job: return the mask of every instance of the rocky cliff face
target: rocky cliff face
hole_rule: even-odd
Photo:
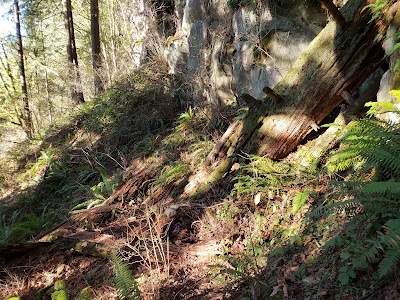
[[[218,105],[228,105],[237,104],[238,96],[245,92],[256,98],[264,97],[262,90],[265,86],[273,87],[285,74],[295,60],[326,24],[327,20],[326,14],[318,1],[277,1],[259,8],[246,7],[229,8],[227,0],[175,0],[176,31],[174,36],[168,37],[164,54],[169,64],[171,74],[184,77],[191,85],[197,101]]]
[[[377,95],[377,100],[383,102],[388,102],[395,103],[400,110],[400,104],[398,104],[396,97],[389,92],[394,89],[399,91],[400,87],[400,72],[397,70],[400,59],[399,51],[395,49],[397,41],[399,43],[398,36],[400,28],[400,3],[395,3],[389,11],[388,14],[390,14],[392,10],[394,15],[389,18],[389,27],[386,36],[386,40],[383,46],[388,57],[387,59],[389,66],[388,70],[384,73],[381,79],[379,91]],[[386,120],[395,123],[400,123],[400,118],[398,114],[390,112],[379,116]]]

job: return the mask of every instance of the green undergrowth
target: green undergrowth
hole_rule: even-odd
[[[347,297],[362,299],[375,295],[384,282],[390,282],[397,271],[400,261],[400,134],[400,126],[376,117],[390,113],[399,115],[398,107],[390,103],[370,103],[369,118],[355,121],[343,129],[344,137],[340,148],[331,153],[325,163],[314,170],[304,170],[289,161],[274,162],[264,157],[246,156],[233,180],[235,184],[228,202],[218,208],[215,212],[216,216],[223,221],[230,220],[232,238],[225,240],[224,253],[219,257],[224,262],[211,266],[211,274],[231,290],[236,299],[343,299]]]
[[[99,96],[80,107],[75,114],[62,124],[54,125],[42,139],[25,144],[24,149],[16,148],[12,158],[19,163],[19,168],[13,176],[15,190],[1,202],[0,245],[26,241],[66,220],[70,211],[92,208],[100,204],[115,192],[130,171],[131,164],[139,163],[151,165],[156,172],[155,178],[150,180],[149,194],[167,185],[182,183],[205,157],[212,148],[215,140],[226,129],[228,122],[223,118],[213,118],[203,110],[188,108],[182,111],[181,104],[183,100],[178,92],[169,86],[168,76],[164,71],[147,66],[121,79]],[[125,200],[139,205],[142,198]]]
[[[41,140],[25,144],[23,149],[20,144],[12,151],[13,159],[19,163],[19,169],[14,171],[12,178],[3,178],[4,181],[12,179],[14,190],[1,203],[0,243],[4,245],[28,240],[45,230],[65,220],[72,209],[80,209],[93,207],[99,204],[111,195],[121,182],[121,178],[133,159],[153,155],[154,148],[148,147],[139,147],[147,140],[152,140],[154,144],[160,136],[166,135],[174,123],[180,108],[179,101],[167,87],[166,76],[159,67],[156,71],[149,66],[122,78],[103,94],[81,106],[76,113],[62,124],[54,125]]]

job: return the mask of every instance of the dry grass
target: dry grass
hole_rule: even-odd
[[[124,260],[135,266],[140,265],[140,269],[142,273],[142,277],[138,280],[141,293],[147,299],[156,299],[162,282],[169,276],[170,264],[169,241],[167,234],[167,229],[170,224],[171,220],[165,216],[161,210],[157,211],[153,208],[146,207],[144,214],[141,220],[141,224],[137,227],[128,226],[127,231],[126,240],[120,252],[123,256]]]

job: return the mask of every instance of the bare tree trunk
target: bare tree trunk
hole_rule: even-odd
[[[45,46],[45,39],[43,27],[43,23],[44,22],[40,21],[40,26],[42,43],[43,61],[45,65],[45,81],[46,99],[48,104],[49,118],[50,125],[53,121],[54,110],[54,106],[50,96],[49,87],[49,81],[47,67],[46,51]],[[42,20],[42,17],[40,12],[39,11],[40,16],[40,20]]]
[[[9,96],[14,97],[16,94],[16,86],[15,81],[8,59],[7,53],[4,47],[4,44],[0,41],[1,46],[2,48],[3,56],[0,58],[1,63],[7,74],[10,80],[11,85],[13,93],[13,94]],[[2,57],[4,57],[4,61],[3,62],[3,58]]]
[[[23,96],[24,112],[24,123],[25,121],[24,129],[26,132],[28,137],[32,139],[34,131],[32,116],[32,113],[29,106],[29,100],[26,80],[24,60],[22,39],[21,32],[20,19],[20,15],[19,0],[14,0],[14,16],[16,27],[17,42],[18,52],[18,60],[20,75],[20,82]]]
[[[5,78],[4,77],[2,72],[0,72],[0,79],[2,80],[3,84],[4,87],[8,95],[10,95],[12,98],[12,92],[10,91],[9,84]],[[4,70],[7,71],[5,65],[5,64],[1,55],[0,56],[0,62]]]
[[[116,29],[115,22],[115,8],[114,1],[112,0],[110,2],[107,0],[107,3],[109,3],[109,13],[111,17],[110,25],[110,34],[111,38],[110,40],[111,46],[110,44],[111,50],[112,61],[113,67],[113,77],[115,77],[118,68],[117,64],[116,53],[116,49],[115,42],[116,32],[115,27]]]
[[[68,56],[70,82],[69,82],[71,94],[72,99],[77,103],[84,103],[84,97],[82,89],[77,53],[75,38],[74,26],[73,17],[72,11],[71,0],[62,0],[64,8],[64,20],[65,28],[67,32],[67,58]]]
[[[102,67],[101,54],[100,34],[99,23],[99,9],[98,0],[90,0],[91,22],[91,34],[92,54],[92,58],[94,75],[94,79],[95,95],[97,95],[104,91],[104,86],[100,76]]]
[[[287,155],[313,130],[319,130],[318,124],[336,107],[344,100],[343,95],[347,93],[353,93],[358,87],[384,60],[384,52],[382,46],[383,35],[378,35],[378,30],[385,31],[386,25],[378,20],[370,22],[371,18],[368,10],[362,10],[368,4],[368,0],[354,0],[348,2],[341,11],[347,22],[345,28],[340,28],[336,22],[330,22],[325,28],[304,51],[286,75],[275,87],[273,91],[268,88],[264,90],[269,96],[262,100],[257,100],[248,95],[241,95],[249,106],[249,112],[244,120],[233,123],[220,141],[209,155],[207,161],[191,179],[182,196],[196,196],[205,192],[228,171],[236,156],[242,152],[253,153],[273,159],[281,159]]]

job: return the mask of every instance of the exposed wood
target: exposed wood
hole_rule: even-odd
[[[376,96],[379,88],[380,78],[376,76],[369,84],[367,89],[360,95],[356,98],[354,100],[348,92],[345,97],[351,98],[351,104],[347,106],[343,105],[339,114],[333,122],[336,126],[331,126],[321,135],[319,137],[308,142],[305,145],[298,147],[297,151],[286,158],[292,162],[295,162],[306,168],[310,167],[312,165],[316,165],[324,155],[328,153],[340,140],[346,130],[347,126],[354,116],[362,114],[365,110],[364,103],[376,100]]]
[[[360,12],[367,1],[359,1],[360,6],[354,11],[355,15],[353,20],[345,30],[338,29],[334,22],[330,22],[302,54],[282,81],[273,90],[286,100],[284,104],[274,108],[258,123],[250,142],[242,149],[246,152],[255,153],[275,159],[283,158],[302,141],[305,136],[317,125],[336,107],[344,100],[341,95],[344,90],[353,93],[364,80],[383,63],[385,55],[381,44],[382,40],[376,39],[378,33],[374,23],[370,23],[370,16],[367,10]],[[354,4],[358,1],[350,1]]]
[[[274,104],[251,110],[243,121],[236,122],[228,129],[232,134],[223,136],[223,139],[209,155],[206,165],[200,166],[198,172],[194,174],[181,197],[196,197],[209,190],[213,184],[227,173],[236,156],[242,152],[255,154],[268,157],[275,160],[284,158],[313,130],[318,130],[318,124],[336,107],[344,101],[341,95],[344,91],[353,93],[366,78],[381,65],[385,57],[382,45],[383,37],[378,35],[378,30],[383,33],[387,26],[379,20],[370,23],[371,17],[368,9],[362,10],[370,3],[365,0],[354,0],[347,3],[341,10],[342,15],[350,21],[344,29],[339,28],[336,22],[330,22],[311,43],[301,55],[283,79],[274,87],[273,92],[285,100],[277,103],[270,96],[259,102]]]
[[[264,87],[263,89],[264,93],[266,93],[273,101],[277,103],[284,102],[284,99],[273,90],[272,89],[268,87]]]

